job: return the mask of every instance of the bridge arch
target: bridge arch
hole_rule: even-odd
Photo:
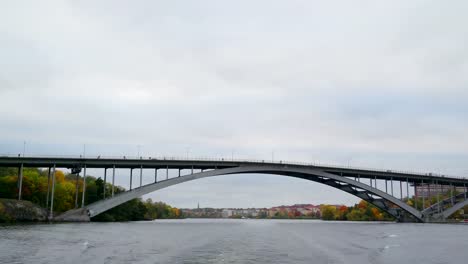
[[[372,204],[394,216],[398,220],[404,220],[402,212],[405,212],[412,217],[412,221],[419,222],[424,222],[420,212],[402,201],[378,189],[357,181],[344,177],[329,173],[316,168],[309,168],[281,165],[251,165],[220,169],[216,169],[169,179],[137,188],[118,194],[111,198],[99,201],[88,205],[84,208],[71,210],[57,217],[58,221],[76,220],[78,215],[87,214],[88,219],[128,201],[142,196],[160,189],[185,182],[208,177],[237,174],[270,174],[294,177],[321,183],[349,193],[362,199]]]

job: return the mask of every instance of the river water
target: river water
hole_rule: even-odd
[[[327,222],[308,220],[274,220],[187,219],[183,220],[160,220],[148,222],[58,224],[16,225],[0,226],[0,263],[148,263],[344,263],[350,264],[377,263],[425,263],[468,263],[468,225],[379,223]]]

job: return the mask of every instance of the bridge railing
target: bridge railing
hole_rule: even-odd
[[[284,160],[251,159],[242,159],[231,157],[232,158],[200,156],[195,157],[181,156],[149,156],[145,157],[141,156],[129,156],[125,155],[115,156],[91,155],[30,155],[12,154],[8,153],[9,154],[0,154],[0,158],[3,157],[36,158],[58,158],[81,159],[100,159],[133,160],[167,160],[194,161],[192,162],[201,161],[231,162],[255,163],[278,164],[283,164],[307,166],[321,167],[325,167],[341,169],[363,170],[370,171],[388,173],[408,174],[412,175],[421,176],[448,177],[465,179],[465,177],[449,175],[439,173],[419,171],[409,170],[401,170],[387,169],[347,165],[343,165],[313,161],[313,162],[290,161]]]

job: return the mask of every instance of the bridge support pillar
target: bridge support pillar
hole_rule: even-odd
[[[453,187],[451,183],[450,185],[451,199],[451,205],[453,206],[454,205],[453,192]]]
[[[464,191],[465,189],[464,197],[465,201],[467,198],[467,191],[466,184],[464,184]]]
[[[169,174],[169,166],[167,166],[166,169],[166,180],[168,180]]]
[[[425,208],[425,195],[422,195],[422,210],[426,209]],[[422,179],[421,182],[421,188],[424,184],[424,182]]]
[[[85,204],[85,200],[86,186],[86,165],[84,165],[83,176],[83,185],[82,198],[82,202],[81,207],[83,208]]]
[[[409,192],[409,181],[407,177],[406,182],[406,186],[407,196],[407,200],[408,202],[410,197]]]
[[[105,199],[106,195],[106,182],[107,172],[107,168],[104,168],[104,177],[103,192],[103,199]]]
[[[53,166],[52,177],[52,181],[51,198],[51,203],[50,210],[49,219],[52,219],[53,217],[53,211],[54,201],[55,185],[56,167],[55,163]]]
[[[414,202],[415,208],[416,209],[418,209],[417,203],[418,199],[417,192],[416,181],[413,182],[414,186],[414,198],[415,204]]]
[[[21,200],[22,192],[23,173],[23,164],[21,164],[19,170],[19,176],[18,180],[19,182],[18,186],[19,184],[18,191],[18,200]]]
[[[141,164],[140,169],[140,188],[142,185],[142,175],[143,167]]]
[[[44,208],[48,208],[49,203],[50,191],[50,179],[51,173],[51,169],[49,166],[48,171],[47,186],[47,192],[46,203],[46,207]]]
[[[111,192],[113,198],[114,196],[114,191],[115,175],[115,165],[113,165],[112,180],[112,190]]]
[[[402,186],[402,182],[400,179],[400,200],[403,200],[403,195],[402,188],[403,190]]]
[[[440,215],[440,195],[441,191],[440,193],[442,187],[443,186],[439,185],[439,181],[436,181],[436,186],[439,186],[440,187],[436,194],[437,196],[437,211]]]
[[[78,204],[79,188],[79,173],[76,173],[75,191],[75,208],[78,208]]]
[[[393,187],[393,179],[392,176],[390,180],[391,184],[391,195],[394,196]]]
[[[132,180],[133,176],[133,168],[131,168],[130,171],[130,184],[129,189],[132,190],[132,184],[133,178]]]
[[[155,170],[154,179],[154,183],[158,182],[157,181],[157,167]]]

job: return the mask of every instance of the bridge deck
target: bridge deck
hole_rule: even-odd
[[[283,166],[314,168],[320,169],[329,173],[346,177],[358,177],[362,178],[384,180],[409,181],[416,185],[423,181],[426,183],[431,182],[436,182],[439,184],[451,184],[454,186],[463,186],[468,185],[468,179],[461,177],[450,177],[428,173],[409,172],[389,170],[383,170],[364,168],[344,167],[328,165],[309,163],[276,162],[257,160],[253,161],[245,160],[234,160],[216,159],[210,160],[196,159],[156,158],[112,158],[88,157],[84,158],[80,157],[22,157],[0,156],[0,167],[18,167],[22,165],[25,167],[43,167],[45,168],[55,166],[59,168],[87,167],[88,168],[105,168],[130,169],[135,169],[143,167],[145,169],[190,169],[201,170],[229,168],[243,166],[259,166],[263,165],[272,166]]]

